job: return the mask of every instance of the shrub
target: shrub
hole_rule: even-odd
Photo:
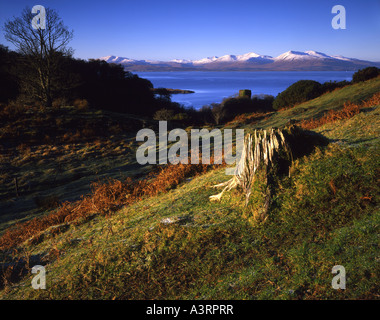
[[[318,82],[311,80],[300,80],[293,84],[284,91],[279,94],[276,98],[273,103],[273,108],[277,110],[283,108],[290,107],[295,105],[315,98],[319,96],[323,93],[322,85]]]
[[[81,110],[83,111],[88,109],[89,105],[88,101],[85,99],[76,99],[73,104],[76,109]]]
[[[331,92],[339,88],[342,88],[352,83],[349,81],[344,80],[339,82],[335,81],[332,81],[326,82],[322,84],[322,89],[323,93]]]
[[[173,120],[181,121],[185,121],[190,119],[190,116],[186,113],[185,113],[181,112],[183,113],[178,113],[174,115]]]
[[[261,112],[265,112],[274,110],[273,109],[273,105],[274,97],[271,95],[266,94],[263,94],[259,95],[253,95],[252,98],[252,102],[255,107],[255,110]]]
[[[9,122],[17,120],[25,114],[28,108],[28,107],[25,106],[19,103],[13,102],[8,103],[10,104],[4,105],[0,105],[0,121]]]
[[[173,110],[165,109],[161,109],[157,111],[156,111],[153,117],[154,120],[163,121],[168,121],[172,120],[174,116],[174,112]]]
[[[63,98],[58,98],[54,100],[52,104],[52,107],[56,109],[59,109],[64,106],[68,105],[67,99]]]
[[[380,75],[380,69],[375,67],[368,67],[363,69],[362,69],[354,73],[352,80],[353,83],[356,83],[368,80],[376,77]]]
[[[267,95],[260,96],[254,95],[252,99],[247,97],[231,98],[226,99],[222,102],[222,106],[224,110],[224,119],[228,121],[231,120],[238,115],[246,113],[260,113],[272,110],[273,96]]]
[[[212,114],[213,117],[216,124],[219,125],[224,119],[226,115],[226,109],[220,104],[213,103],[215,104],[211,104],[212,108],[211,110]]]

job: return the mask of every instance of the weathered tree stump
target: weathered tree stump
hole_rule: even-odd
[[[225,187],[219,194],[210,196],[210,201],[219,201],[225,192],[230,190],[239,186],[245,195],[245,204],[247,205],[251,194],[252,186],[257,175],[257,170],[260,168],[264,169],[266,189],[266,197],[261,218],[264,219],[270,209],[271,201],[274,191],[274,183],[276,176],[279,172],[282,163],[286,162],[288,170],[293,160],[293,159],[308,154],[313,151],[316,145],[326,145],[329,141],[322,136],[310,131],[303,130],[296,126],[291,126],[284,129],[254,130],[256,131],[252,134],[245,135],[244,145],[241,157],[236,167],[234,175],[231,179],[226,182],[213,186],[214,188]]]
[[[268,130],[255,130],[254,134],[247,134],[244,141],[244,145],[241,157],[239,162],[237,165],[233,178],[226,182],[213,186],[216,188],[224,186],[224,189],[217,195],[210,196],[210,200],[215,201],[220,200],[224,192],[236,187],[240,186],[245,194],[247,204],[250,196],[252,185],[254,181],[256,173],[260,166],[265,166],[266,172],[266,178],[268,178],[269,171],[271,170],[276,155],[282,150],[291,158],[291,152],[289,147],[286,142],[283,132],[279,129],[272,129]]]

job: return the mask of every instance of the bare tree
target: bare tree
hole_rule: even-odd
[[[13,20],[9,20],[4,24],[5,39],[14,44],[25,60],[31,72],[30,74],[24,74],[22,78],[29,88],[29,93],[40,100],[47,106],[52,106],[52,82],[57,78],[59,70],[59,63],[63,57],[72,56],[73,50],[67,45],[73,37],[73,31],[69,31],[58,14],[54,9],[46,8],[45,28],[36,28],[32,25],[32,21],[35,15],[33,14],[31,9],[27,6],[23,11],[20,17],[14,17]]]
[[[221,123],[221,121],[225,118],[226,114],[226,112],[223,106],[223,105],[216,103],[212,103],[211,105],[211,109],[212,115],[215,121],[216,125],[222,124]]]
[[[168,121],[172,120],[174,115],[174,111],[169,109],[167,109],[163,108],[165,109],[161,109],[157,111],[156,111],[153,117],[154,120],[163,121]]]

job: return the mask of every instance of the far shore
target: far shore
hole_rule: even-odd
[[[195,91],[189,90],[178,89],[164,88],[153,88],[152,91],[156,93],[157,93],[161,90],[165,89],[168,93],[173,94],[188,94],[195,93]]]

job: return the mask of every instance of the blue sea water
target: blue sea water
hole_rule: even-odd
[[[172,100],[180,103],[187,107],[192,106],[197,109],[214,102],[219,103],[225,98],[236,95],[240,89],[250,89],[253,94],[269,94],[275,96],[288,87],[299,80],[314,80],[321,83],[329,81],[340,81],[344,80],[351,81],[354,71],[301,71],[290,71],[240,72],[235,71],[225,72],[211,72],[191,71],[185,72],[137,72],[140,77],[150,80],[156,88],[162,87],[176,89],[185,89],[195,91],[193,94],[172,94]]]

